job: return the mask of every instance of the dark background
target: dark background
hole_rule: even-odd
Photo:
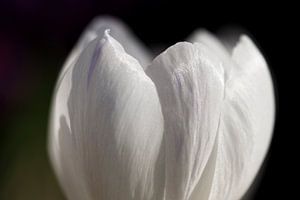
[[[296,94],[299,93],[297,68],[299,68],[299,51],[296,31],[299,25],[297,6],[288,1],[267,3],[251,1],[241,1],[237,2],[199,1],[195,2],[185,1],[161,1],[115,0],[103,1],[55,0],[47,2],[35,0],[0,1],[0,134],[0,200],[57,200],[64,199],[61,193],[49,164],[46,149],[47,124],[49,107],[53,88],[60,69],[65,59],[81,33],[88,23],[96,16],[106,14],[118,17],[124,21],[143,42],[150,47],[159,44],[171,45],[182,40],[198,27],[203,27],[214,32],[227,25],[237,25],[249,31],[259,45],[269,64],[275,81],[277,96],[277,116],[273,140],[265,163],[263,172],[254,195],[254,199],[294,199],[293,195],[297,192],[298,146],[297,135],[300,131],[296,127],[299,116],[296,111]]]

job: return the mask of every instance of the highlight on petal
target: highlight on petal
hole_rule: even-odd
[[[199,44],[193,44],[184,42],[176,44],[168,49],[156,58],[151,65],[147,68],[146,72],[156,85],[162,108],[165,125],[164,135],[165,163],[165,173],[166,178],[165,183],[165,200],[188,200],[200,179],[214,146],[216,138],[221,113],[224,87],[224,74],[221,62],[206,46]]]
[[[275,113],[274,93],[271,76],[266,63],[261,54],[250,39],[246,36],[242,36],[237,46],[233,49],[232,60],[237,64],[232,70],[234,74],[226,84],[224,104],[220,124],[220,128],[218,133],[216,161],[211,161],[216,164],[209,199],[240,199],[245,193],[253,181],[262,163],[265,156],[271,139]]]
[[[154,84],[147,76],[137,60],[127,54],[121,45],[106,32],[102,40],[97,38],[87,44],[86,48],[81,52],[75,64],[67,70],[60,83],[54,96],[50,133],[50,149],[51,159],[61,184],[68,198],[74,200],[92,200],[101,199],[112,200],[121,198],[125,200],[156,199],[162,199],[164,181],[159,180],[163,177],[163,171],[157,169],[161,164],[159,154],[163,136],[163,118],[159,100]]]

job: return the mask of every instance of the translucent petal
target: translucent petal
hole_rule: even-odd
[[[250,39],[246,36],[242,36],[239,42],[233,51],[232,59],[237,65],[232,69],[234,74],[230,80],[226,83],[225,98],[218,137],[218,147],[214,178],[209,199],[240,199],[248,189],[259,169],[266,154],[271,139],[275,112],[275,106],[272,80],[266,63],[261,54]]]
[[[162,160],[159,156],[163,135],[163,117],[157,92],[153,83],[144,72],[137,60],[127,54],[119,43],[106,33],[102,40],[98,39],[92,40],[81,53],[75,65],[67,70],[56,90],[52,112],[52,123],[50,135],[50,153],[56,172],[68,199],[77,200],[94,200],[103,199],[110,200],[121,199],[125,200],[156,199],[162,199],[163,193],[163,179]]]
[[[224,75],[220,60],[205,46],[200,44],[182,43],[178,43],[168,49],[156,58],[151,65],[147,68],[146,72],[156,85],[162,108],[165,124],[164,138],[165,152],[165,171],[166,175],[165,200],[188,200],[200,178],[214,145],[220,118],[224,87],[223,80]]]

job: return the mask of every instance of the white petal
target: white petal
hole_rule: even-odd
[[[221,65],[221,61],[211,53],[207,47],[200,44],[182,43],[178,43],[168,49],[156,58],[152,64],[147,68],[146,72],[156,85],[162,107],[165,123],[164,139],[165,151],[166,184],[165,193],[166,200],[188,200],[200,178],[208,159],[213,149],[221,112],[221,104],[223,97],[224,84],[223,75],[223,69]]]
[[[258,171],[266,154],[271,139],[275,113],[272,80],[266,63],[259,51],[248,37],[242,36],[240,41],[233,51],[232,60],[238,64],[233,69],[234,76],[227,82],[225,93],[225,102],[222,114],[220,126],[220,130],[218,134],[218,150],[214,178],[209,199],[219,200],[217,199],[240,199],[249,187]]]
[[[101,40],[97,39],[90,42],[80,55],[74,67],[67,71],[61,82],[55,95],[52,113],[52,122],[50,142],[50,150],[55,169],[64,190],[68,198],[74,200],[96,200],[100,199],[111,200],[121,199],[125,200],[162,199],[163,191],[163,170],[159,170],[162,161],[158,158],[163,135],[163,118],[157,92],[153,83],[145,74],[142,68],[136,60],[127,54],[119,43],[107,34]]]

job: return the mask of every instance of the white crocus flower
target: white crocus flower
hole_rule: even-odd
[[[245,193],[254,179],[266,154],[271,139],[275,113],[272,80],[264,58],[250,39],[243,35],[234,47],[227,46],[208,32],[198,30],[191,38],[191,42],[180,42],[170,47],[151,61],[151,54],[145,50],[144,46],[132,36],[127,28],[121,23],[109,18],[96,19],[83,35],[67,60],[58,80],[54,95],[51,115],[49,148],[53,165],[62,187],[68,199],[73,200],[222,200],[231,200],[240,199]]]

